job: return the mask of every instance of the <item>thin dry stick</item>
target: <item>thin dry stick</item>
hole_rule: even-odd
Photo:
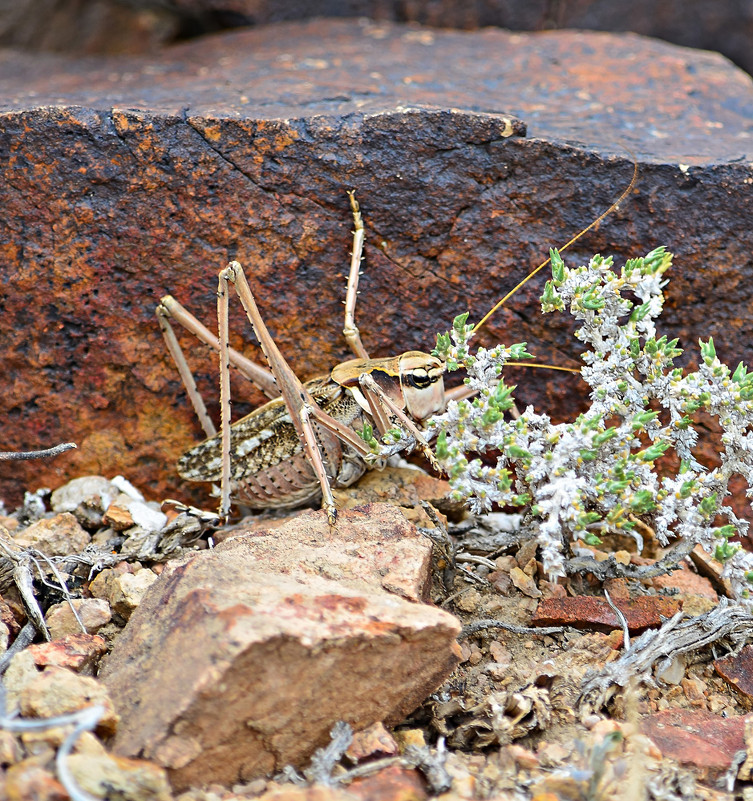
[[[23,460],[27,460],[47,458],[53,457],[69,450],[78,448],[75,443],[70,442],[63,443],[47,449],[31,451],[18,452],[0,451],[0,461]]]
[[[623,631],[624,647],[624,651],[629,651],[630,647],[629,626],[625,616],[612,600],[607,590],[604,588],[604,596],[607,602],[617,617],[621,625]]]

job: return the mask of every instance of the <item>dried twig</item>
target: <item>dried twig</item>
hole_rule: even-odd
[[[521,626],[504,622],[499,620],[489,619],[472,622],[463,628],[457,639],[462,640],[467,638],[481,631],[497,628],[500,628],[518,634],[527,634],[546,635],[563,633],[566,628],[557,626],[549,627],[531,627]]]
[[[337,721],[330,731],[330,742],[326,747],[318,749],[311,758],[310,766],[304,770],[304,777],[310,782],[315,782],[332,785],[337,783],[337,779],[332,775],[334,770],[353,740],[353,731],[349,724],[343,721]]]
[[[29,619],[46,640],[51,639],[45,623],[43,614],[34,594],[32,572],[31,568],[32,558],[28,550],[21,547],[8,536],[0,534],[0,575],[2,579],[0,586],[6,588],[12,584],[16,586],[20,594]]]
[[[32,643],[36,635],[37,630],[33,623],[27,622],[20,631],[13,642],[0,659],[0,677],[6,671],[14,655],[19,653]],[[0,680],[0,699],[3,701],[0,704],[4,709],[4,696],[2,687],[2,683]]]
[[[659,560],[651,564],[638,566],[630,565],[625,565],[617,561],[613,555],[602,561],[598,561],[590,556],[578,556],[565,561],[565,568],[568,575],[587,572],[593,574],[598,580],[603,581],[610,578],[623,578],[644,580],[665,574],[680,568],[680,563],[693,549],[696,543],[689,538],[682,540]]]
[[[623,631],[624,649],[627,652],[630,648],[629,628],[627,620],[625,616],[612,600],[607,590],[604,588],[604,595],[607,602],[617,617],[621,625]]]
[[[424,775],[433,793],[442,793],[451,789],[452,781],[445,765],[447,755],[444,738],[440,737],[435,750],[425,746],[408,746],[403,755],[392,756],[360,764],[336,776],[336,785],[342,785],[347,784],[357,778],[372,775],[388,767],[396,765],[407,768],[418,768]]]
[[[77,739],[84,731],[93,731],[106,711],[103,705],[93,705],[71,713],[43,719],[25,719],[13,717],[7,717],[4,710],[0,716],[0,728],[9,731],[22,733],[34,731],[42,731],[72,724],[74,728],[61,744],[56,755],[56,767],[59,780],[66,790],[72,801],[99,801],[101,800],[78,787],[68,767],[66,760],[71,753]]]
[[[53,457],[69,450],[78,448],[75,443],[70,442],[63,443],[47,449],[31,451],[14,452],[8,451],[0,451],[0,461],[23,460],[29,460],[47,458]]]
[[[625,652],[620,658],[606,665],[599,671],[588,675],[583,685],[578,703],[581,712],[585,714],[598,710],[605,705],[616,687],[625,687],[633,676],[646,681],[650,671],[657,662],[659,671],[666,669],[674,658],[682,654],[697,650],[724,639],[729,640],[733,647],[739,648],[753,637],[753,614],[739,604],[732,604],[723,598],[717,607],[707,613],[682,622],[683,613],[679,612],[656,630],[648,630],[633,642],[630,650]]]

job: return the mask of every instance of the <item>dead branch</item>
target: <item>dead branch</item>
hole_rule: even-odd
[[[565,627],[554,626],[550,627],[531,627],[516,625],[493,619],[479,620],[464,626],[457,639],[463,640],[481,631],[499,628],[518,634],[527,634],[544,635],[559,634],[565,632]]]
[[[578,702],[578,707],[582,715],[597,711],[605,705],[617,687],[625,687],[634,676],[643,681],[650,681],[649,673],[656,663],[660,672],[671,664],[673,659],[683,654],[698,650],[721,640],[727,640],[736,651],[753,637],[753,614],[740,604],[733,604],[722,598],[719,605],[709,612],[682,622],[683,613],[679,612],[658,629],[645,631],[620,658],[604,666],[600,671],[587,675]]]
[[[624,565],[618,562],[613,555],[602,561],[598,561],[590,556],[577,556],[566,561],[565,570],[568,575],[587,572],[593,574],[598,580],[603,581],[610,578],[623,578],[645,580],[668,573],[680,568],[680,563],[692,550],[696,543],[687,538],[682,540],[670,550],[659,560],[652,564],[640,566]]]
[[[56,456],[69,450],[78,448],[75,443],[69,442],[60,444],[50,448],[41,450],[17,452],[5,451],[0,451],[0,461],[25,460],[48,458]]]

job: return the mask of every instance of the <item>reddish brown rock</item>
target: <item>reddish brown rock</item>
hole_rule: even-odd
[[[371,776],[354,780],[348,787],[349,792],[362,801],[425,801],[429,796],[424,779],[416,769],[408,769],[397,765],[386,768]]]
[[[114,503],[108,507],[103,516],[103,523],[117,531],[123,531],[133,527],[134,522],[129,509]]]
[[[196,36],[225,29],[318,17],[355,17],[418,23],[439,28],[474,29],[495,26],[513,30],[538,31],[565,28],[605,31],[627,31],[660,38],[679,45],[718,51],[753,73],[749,44],[753,31],[753,24],[736,0],[634,0],[628,6],[620,0],[602,0],[598,3],[562,2],[554,6],[547,0],[530,0],[525,3],[511,3],[507,0],[459,3],[454,0],[412,0],[408,3],[379,0],[321,0],[314,5],[306,0],[277,0],[268,3],[257,0],[173,0],[168,4],[155,0],[142,0],[137,4],[124,4],[116,0],[99,0],[95,3],[53,2],[54,13],[40,13],[39,0],[14,0],[14,14],[6,15],[0,34],[1,44],[34,49],[80,52],[143,52],[175,37]]]
[[[380,721],[362,730],[354,733],[352,741],[346,752],[346,757],[353,762],[357,762],[378,757],[393,756],[398,753],[399,748],[395,739],[387,730]]]
[[[657,589],[673,589],[683,596],[701,596],[717,603],[718,596],[710,580],[686,567],[668,574],[656,577],[651,580],[651,584]]]
[[[537,626],[567,625],[583,629],[594,629],[598,631],[609,631],[623,627],[615,613],[604,598],[592,596],[576,596],[564,598],[547,598],[541,601],[532,620],[532,625]],[[613,599],[614,604],[625,615],[630,633],[640,633],[647,628],[661,625],[662,620],[670,617],[680,610],[679,603],[672,599],[656,596],[642,596],[632,599]]]
[[[714,667],[717,673],[723,677],[738,690],[749,697],[753,697],[753,646],[747,645],[738,654],[715,660]]]
[[[723,718],[704,710],[670,709],[646,717],[641,722],[641,730],[648,735],[664,756],[672,759],[683,765],[695,768],[703,777],[714,778],[725,772],[737,752],[745,749],[744,730],[747,716]]]
[[[18,620],[11,607],[0,595],[0,623],[3,623],[8,629],[9,633],[13,636],[21,629],[21,625]]]
[[[721,58],[633,37],[557,32],[531,36],[489,30],[473,33],[416,30],[405,26],[316,21],[286,24],[188,43],[143,60],[5,54],[0,61],[0,202],[3,208],[0,281],[4,323],[0,338],[5,383],[0,408],[4,448],[19,450],[72,438],[80,447],[49,462],[1,467],[0,496],[14,504],[30,485],[55,484],[83,472],[123,472],[159,497],[191,494],[178,484],[170,465],[200,435],[164,354],[151,308],[167,290],[211,322],[217,271],[231,255],[250,265],[263,313],[294,367],[304,378],[325,371],[348,354],[340,336],[342,288],[351,229],[345,189],[357,188],[368,228],[358,320],[367,345],[377,355],[431,344],[459,310],[470,309],[475,319],[556,245],[598,216],[629,181],[633,160],[618,142],[639,153],[640,181],[628,202],[574,249],[573,259],[601,250],[622,259],[666,242],[679,254],[669,291],[667,334],[691,348],[699,335],[716,335],[720,355],[732,362],[753,355],[753,345],[729,333],[748,329],[751,300],[747,147],[753,95],[749,80]],[[519,293],[487,334],[508,341],[527,340],[541,360],[577,364],[568,326],[549,316],[543,326],[535,309],[543,281]],[[512,376],[522,405],[533,401],[559,416],[582,404],[582,386],[531,372]],[[215,398],[215,358],[198,353],[199,386]]]
[[[50,642],[29,645],[27,649],[32,656],[36,665],[40,667],[45,667],[50,665],[69,668],[73,671],[89,675],[93,674],[97,663],[107,649],[106,641],[98,635],[79,632],[64,636]]]
[[[734,593],[731,585],[728,579],[722,577],[723,569],[723,564],[715,559],[699,545],[695,546],[689,557],[699,574],[707,579],[715,590],[721,595],[725,595],[728,597],[734,597]]]
[[[208,782],[232,784],[305,762],[315,748],[327,743],[333,722],[346,719],[357,731],[377,721],[396,722],[442,682],[457,663],[459,623],[447,613],[385,591],[393,582],[403,596],[407,587],[422,588],[424,561],[416,555],[407,530],[401,559],[414,565],[397,564],[400,543],[393,525],[399,513],[383,506],[384,520],[372,509],[372,535],[366,534],[363,509],[342,512],[335,535],[331,534],[324,513],[306,513],[296,537],[295,520],[273,534],[238,537],[167,568],[138,606],[100,673],[122,718],[113,746],[116,754],[148,758],[167,768],[175,789]],[[412,584],[402,578],[413,572]]]

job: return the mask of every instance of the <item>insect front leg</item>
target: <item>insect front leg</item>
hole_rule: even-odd
[[[161,302],[156,311],[159,325],[168,350],[177,368],[188,397],[196,414],[202,428],[207,438],[214,436],[216,432],[214,425],[207,412],[206,406],[197,388],[193,374],[190,368],[170,322],[170,314],[166,306]]]
[[[394,402],[384,391],[369,373],[363,373],[358,380],[359,385],[370,406],[375,423],[381,436],[385,436],[390,428],[389,415],[395,417],[398,421],[411,435],[424,456],[438,474],[443,473],[434,454],[424,436],[411,419]]]
[[[196,318],[171,296],[168,295],[162,298],[156,309],[156,315],[168,350],[177,368],[188,397],[205,434],[209,438],[216,434],[216,429],[207,412],[206,406],[199,392],[192,372],[171,323],[174,320],[212,349],[219,351],[219,339]],[[267,370],[233,349],[229,348],[229,360],[241,373],[270,398],[279,397],[273,375]]]

